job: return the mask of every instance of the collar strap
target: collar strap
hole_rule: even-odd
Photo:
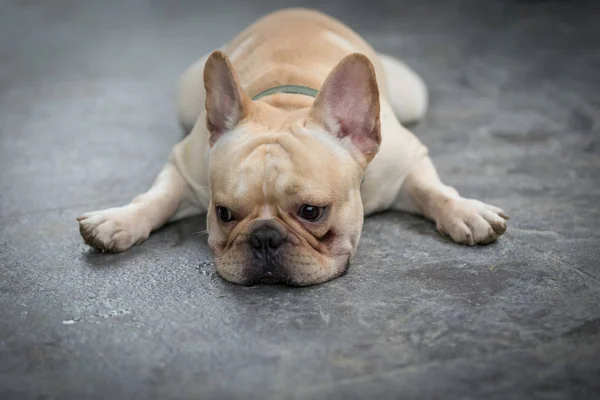
[[[299,94],[315,98],[318,94],[318,90],[306,86],[296,85],[284,85],[271,88],[261,92],[252,98],[252,100],[257,100],[264,97],[277,93],[295,94]]]

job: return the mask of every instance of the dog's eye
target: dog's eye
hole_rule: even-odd
[[[315,221],[322,217],[325,208],[324,207],[320,207],[304,204],[300,209],[298,213],[299,217],[308,221]]]
[[[230,210],[228,208],[221,206],[216,206],[216,212],[219,219],[223,222],[229,222],[234,219],[232,214]]]

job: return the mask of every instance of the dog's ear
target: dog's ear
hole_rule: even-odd
[[[347,56],[339,62],[326,79],[310,111],[310,119],[325,127],[327,131],[341,140],[343,145],[365,166],[376,155],[381,141],[379,92],[374,67],[367,57],[361,54],[355,53]]]
[[[227,56],[222,51],[214,51],[207,60],[204,69],[204,82],[206,93],[206,123],[211,136],[209,140],[211,147],[225,132],[232,130],[247,115],[250,101],[241,88],[235,71]]]

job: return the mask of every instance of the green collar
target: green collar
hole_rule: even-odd
[[[283,85],[271,88],[261,92],[252,98],[252,100],[256,100],[276,93],[297,94],[313,97],[313,98],[317,96],[318,90],[309,87],[298,85]]]

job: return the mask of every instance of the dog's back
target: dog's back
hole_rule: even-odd
[[[400,121],[404,123],[416,121],[422,118],[427,107],[427,88],[418,75],[401,62],[389,56],[379,54],[353,30],[331,17],[317,11],[304,9],[285,9],[267,15],[252,24],[221,49],[228,55],[237,73],[243,90],[251,97],[268,88],[280,85],[301,85],[319,89],[330,71],[344,56],[355,52],[365,54],[374,64],[382,101],[389,101]],[[180,123],[185,132],[189,132],[204,108],[204,97],[202,80],[207,54],[190,67],[183,75],[180,81],[178,101],[178,114]],[[280,96],[274,95],[268,100],[272,105],[279,105]],[[293,101],[308,102],[305,106],[310,106],[310,99],[299,97]]]
[[[375,52],[360,36],[338,21],[317,11],[301,9],[286,9],[265,16],[246,29],[227,45],[224,50],[229,56],[239,76],[241,85],[248,95],[252,96],[269,87],[286,84],[293,84],[319,88],[327,76],[339,61],[347,55],[356,52],[364,54],[371,59],[374,64],[380,88],[384,86],[384,75]]]

